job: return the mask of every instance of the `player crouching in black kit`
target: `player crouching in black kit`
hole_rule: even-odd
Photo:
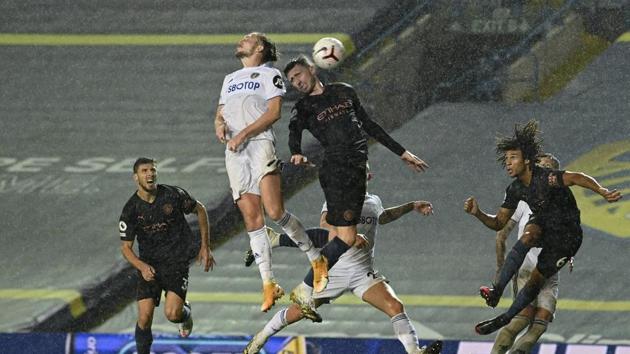
[[[289,127],[290,132],[289,145],[292,156],[290,161],[296,165],[309,165],[307,158],[302,155],[301,144],[302,132],[305,128],[321,143],[325,150],[323,162],[319,172],[320,184],[324,192],[328,208],[326,221],[335,228],[338,236],[328,243],[321,251],[328,263],[328,270],[332,267],[341,255],[353,245],[357,236],[356,226],[361,213],[366,191],[366,163],[368,159],[368,147],[365,132],[396,154],[415,171],[422,172],[428,167],[426,163],[408,151],[393,139],[375,122],[370,119],[361,104],[354,89],[349,85],[341,83],[323,85],[317,76],[313,64],[304,56],[300,56],[288,62],[284,70],[285,75],[294,88],[305,94],[295,105]],[[305,283],[312,287],[313,281],[312,271],[305,277]],[[326,284],[314,289],[315,293],[323,291]],[[300,296],[294,293],[292,299]]]
[[[137,285],[138,319],[135,332],[137,354],[149,354],[153,339],[151,329],[152,321],[155,308],[160,302],[162,291],[166,291],[164,311],[167,320],[178,324],[180,336],[187,337],[191,332],[193,325],[190,304],[185,300],[188,287],[189,266],[195,247],[192,231],[185,218],[185,214],[196,212],[201,236],[201,246],[197,258],[206,272],[213,268],[215,262],[208,243],[209,233],[208,219],[204,205],[190,196],[188,192],[176,186],[157,184],[157,165],[155,160],[141,157],[136,160],[133,167],[133,178],[137,185],[137,190],[126,203],[119,220],[119,230],[122,243],[121,251],[126,260],[138,270],[139,277]],[[135,238],[138,242],[139,256],[132,250]]]

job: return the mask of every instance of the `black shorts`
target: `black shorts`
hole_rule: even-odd
[[[560,221],[556,218],[551,218],[547,219],[540,216],[532,215],[528,223],[538,225],[541,229],[541,235],[537,246],[542,249],[538,257],[537,264],[537,268],[544,277],[549,278],[560,270],[577,252],[581,246],[583,235],[579,220]]]
[[[155,306],[159,306],[162,292],[172,292],[176,294],[185,301],[188,287],[189,269],[187,265],[173,268],[154,267],[156,271],[155,278],[153,281],[147,281],[143,278],[141,273],[138,270],[137,295],[136,300],[138,301],[149,298],[154,298]]]
[[[357,225],[361,214],[366,192],[366,187],[367,169],[366,164],[367,160],[365,156],[347,156],[343,158],[325,159],[319,172],[319,178],[320,184],[324,192],[328,210],[326,220],[330,225],[337,226],[346,226]]]

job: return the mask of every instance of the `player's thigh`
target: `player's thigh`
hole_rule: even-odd
[[[364,290],[361,296],[362,300],[380,310],[391,317],[404,311],[404,307],[401,300],[397,296],[391,286],[386,282],[384,278],[376,276],[364,282],[368,287]],[[362,290],[360,287],[353,291],[357,294]]]
[[[325,289],[321,292],[313,294],[313,298],[315,302],[324,303],[328,303],[339,297],[345,293],[349,289],[352,272],[337,268],[336,270],[334,268],[329,271],[328,276],[328,283]]]
[[[549,322],[551,321],[554,313],[555,314],[558,297],[558,274],[554,274],[554,275],[547,279],[540,291],[537,297],[536,302],[536,318],[544,319]]]
[[[262,208],[261,199],[259,195],[248,193],[246,193],[241,195],[237,202],[237,205],[243,217],[245,225],[247,231],[253,231],[259,229],[263,226],[264,222],[263,210]]]
[[[284,210],[283,199],[281,189],[281,174],[273,172],[263,176],[260,183],[261,199],[265,210],[271,219],[278,220],[282,217]]]

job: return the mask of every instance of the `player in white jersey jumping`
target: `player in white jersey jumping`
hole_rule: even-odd
[[[499,330],[492,349],[491,354],[503,354],[511,349],[511,353],[518,354],[529,353],[538,340],[547,329],[548,323],[552,321],[555,312],[558,295],[558,273],[547,279],[535,301],[523,310],[511,320],[509,324]],[[497,270],[501,268],[505,259],[506,239],[518,223],[518,238],[520,239],[528,222],[531,211],[527,203],[519,201],[517,208],[511,218],[503,229],[497,232],[496,239]],[[530,249],[513,282],[514,294],[518,293],[525,285],[536,265],[541,249],[535,247]],[[560,166],[559,160],[550,153],[540,154],[537,165],[545,168],[559,170]],[[516,337],[525,327],[527,331],[515,342]]]
[[[244,354],[258,353],[269,338],[287,326],[300,320],[305,317],[317,322],[321,322],[321,316],[314,310],[321,305],[332,301],[346,292],[350,291],[365,302],[380,310],[389,316],[396,335],[405,348],[407,353],[434,354],[441,352],[442,341],[435,341],[426,348],[419,348],[415,328],[405,312],[403,304],[384,278],[373,268],[374,246],[378,225],[387,224],[414,210],[424,215],[433,214],[432,203],[425,201],[413,201],[392,208],[384,209],[378,196],[366,193],[357,231],[364,236],[351,248],[340,257],[338,261],[329,271],[329,283],[322,292],[313,293],[311,288],[303,282],[294,289],[291,295],[294,304],[277,312],[261,331],[255,335],[244,350]],[[330,230],[334,230],[326,222],[327,206],[324,202],[319,225]],[[334,234],[330,231],[329,238],[335,238]]]
[[[286,92],[280,71],[270,65],[277,60],[276,47],[263,33],[253,32],[243,37],[238,43],[235,54],[244,67],[226,76],[223,83],[215,120],[215,133],[219,141],[226,144],[226,166],[233,197],[243,217],[246,229],[250,238],[250,244],[263,281],[263,301],[260,310],[266,313],[285,292],[274,280],[271,263],[271,249],[267,237],[263,209],[295,242],[307,255],[313,267],[315,283],[327,278],[327,267],[318,249],[314,248],[306,235],[303,225],[294,215],[285,210],[281,190],[281,178],[278,167],[279,163],[275,153],[275,137],[271,126],[281,117],[282,96]]]

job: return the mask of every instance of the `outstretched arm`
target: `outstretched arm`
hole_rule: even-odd
[[[394,221],[398,219],[404,215],[414,210],[423,215],[429,215],[433,214],[433,208],[431,203],[427,201],[413,201],[397,206],[385,209],[379,217],[379,224],[383,225]]]
[[[562,175],[562,183],[566,186],[578,185],[578,186],[589,189],[600,195],[610,203],[615,202],[622,198],[622,193],[614,189],[610,190],[602,186],[592,177],[580,172],[575,172],[565,171]],[[549,183],[552,185],[558,185],[555,174],[549,174]]]
[[[487,227],[493,230],[498,231],[502,229],[513,214],[515,212],[512,209],[500,208],[496,215],[491,215],[484,212],[480,209],[475,198],[470,196],[464,203],[464,210],[468,213],[474,216],[478,219]]]

